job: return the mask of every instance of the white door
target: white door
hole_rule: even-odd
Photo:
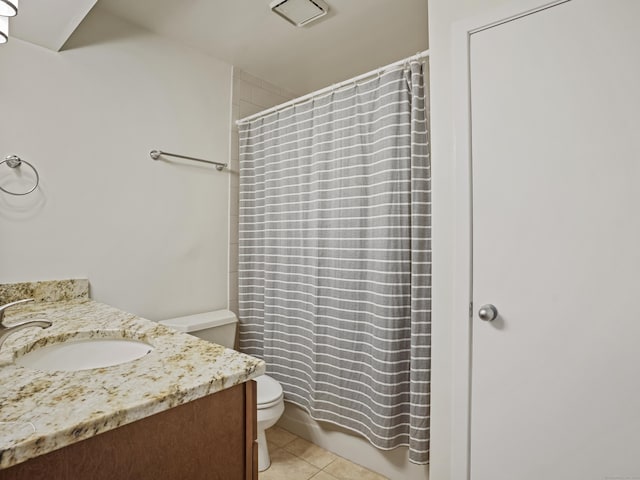
[[[640,0],[574,0],[470,35],[471,62],[473,245],[473,291],[470,471],[472,480],[640,480]],[[477,312],[483,304],[494,304],[500,315],[492,322],[480,320]]]

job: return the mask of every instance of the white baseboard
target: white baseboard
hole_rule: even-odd
[[[400,447],[393,450],[386,451],[375,448],[366,440],[343,428],[326,422],[318,422],[312,419],[306,411],[289,403],[285,403],[285,411],[278,423],[279,426],[323,448],[392,480],[428,480],[428,466],[411,464],[408,460],[408,448]]]

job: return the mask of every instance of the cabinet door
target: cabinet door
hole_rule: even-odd
[[[472,480],[571,480],[640,479],[640,0],[573,0],[471,35],[472,168],[473,196],[473,290],[470,472]],[[500,315],[493,321],[481,321],[477,312],[483,304],[494,304]]]
[[[172,408],[36,457],[0,471],[0,480],[213,480],[257,480],[256,419],[256,383],[251,380],[246,382]]]

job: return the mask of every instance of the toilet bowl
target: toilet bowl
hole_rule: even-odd
[[[256,378],[257,388],[257,426],[258,448],[258,471],[265,471],[270,465],[270,460],[266,438],[265,434],[265,430],[273,426],[277,422],[284,412],[284,403],[282,386],[274,379],[267,375],[263,375]]]
[[[228,310],[221,310],[167,319],[158,323],[174,329],[229,348],[234,348],[238,320],[234,313]],[[284,400],[282,386],[274,379],[266,374],[255,378],[257,385],[257,426],[258,448],[258,471],[265,471],[270,465],[270,459],[266,440],[265,431],[276,423],[284,412]]]

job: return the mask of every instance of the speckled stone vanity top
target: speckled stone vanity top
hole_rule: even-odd
[[[40,455],[238,384],[264,373],[265,365],[263,361],[167,328],[154,322],[88,299],[88,283],[77,281],[19,284],[18,289],[0,285],[0,302],[5,303],[21,298],[35,297],[37,302],[14,307],[7,310],[4,323],[9,324],[28,320],[45,319],[53,322],[53,326],[45,330],[31,328],[15,333],[6,340],[0,351],[0,468],[6,468]],[[126,338],[145,341],[155,347],[150,353],[135,361],[105,368],[68,372],[63,371],[45,372],[22,367],[14,363],[15,356],[27,352],[36,341],[41,346],[74,338],[97,338]]]

